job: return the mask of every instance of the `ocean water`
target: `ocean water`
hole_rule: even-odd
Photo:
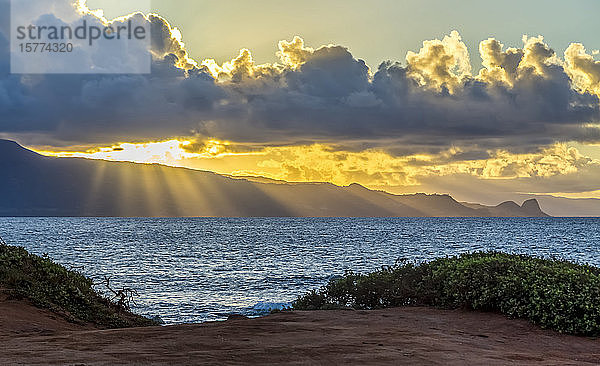
[[[96,218],[0,218],[0,234],[8,244],[22,246],[37,254],[47,254],[56,261],[69,267],[75,267],[94,279],[110,276],[115,287],[131,287],[139,293],[134,310],[142,314],[161,317],[167,324],[221,320],[234,313],[256,316],[290,303],[299,295],[323,285],[333,276],[340,275],[347,271],[366,272],[394,263],[400,258],[419,261],[471,251],[491,250],[559,257],[600,266],[600,219],[542,218],[531,219],[427,218],[382,218],[378,219],[342,218],[249,218],[227,219],[199,218],[160,219]]]

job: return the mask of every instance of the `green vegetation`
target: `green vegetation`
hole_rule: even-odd
[[[46,256],[41,257],[28,253],[24,248],[9,246],[0,242],[0,288],[4,288],[12,297],[29,300],[36,306],[48,309],[61,315],[72,322],[81,323],[91,323],[97,326],[107,328],[115,328],[156,325],[154,321],[130,312],[126,301],[123,296],[119,297],[119,301],[114,302],[94,290],[92,280],[75,271],[69,270],[62,266],[55,263]],[[120,295],[128,296],[129,292],[118,291]]]
[[[431,306],[448,309],[468,309],[501,313],[510,317],[527,319],[543,327],[565,333],[589,336],[600,336],[600,268],[576,264],[561,260],[542,259],[524,255],[512,255],[495,252],[462,255],[457,257],[443,258],[420,264],[403,263],[368,274],[348,273],[340,279],[334,280],[318,291],[313,291],[297,299],[294,303],[294,310],[323,310],[344,308],[369,309],[408,306]]]

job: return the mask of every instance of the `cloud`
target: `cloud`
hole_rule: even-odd
[[[583,176],[590,177],[590,172],[600,172],[600,161],[584,156],[578,149],[562,144],[557,144],[529,153],[515,154],[505,150],[491,150],[482,155],[476,150],[454,147],[435,154],[393,155],[379,149],[365,149],[358,151],[345,150],[339,146],[320,144],[311,144],[280,146],[250,146],[224,141],[205,139],[173,140],[137,144],[125,143],[95,148],[82,152],[80,147],[63,151],[47,151],[48,147],[38,146],[37,151],[54,156],[78,157],[163,164],[188,167],[240,176],[258,176],[287,181],[324,181],[346,186],[355,182],[371,187],[386,187],[410,189],[416,193],[424,183],[467,176],[473,180],[530,182],[529,192],[541,192],[550,187],[558,188],[562,178],[572,182]],[[591,179],[572,185],[576,187],[594,187],[598,179]],[[535,181],[539,186],[536,191],[532,186]],[[566,192],[564,185],[559,188]]]
[[[279,41],[279,52],[277,53],[284,65],[289,65],[293,69],[295,69],[308,61],[308,60],[314,53],[314,49],[305,46],[304,41],[301,37],[295,36],[292,41],[289,42],[285,40]]]
[[[149,52],[153,59],[151,75],[11,75],[6,72],[7,39],[0,34],[0,108],[2,115],[0,133],[38,139],[34,143],[107,143],[199,135],[241,143],[292,144],[309,141],[355,148],[380,148],[392,154],[439,153],[454,146],[465,147],[474,155],[483,155],[490,149],[503,149],[516,153],[525,153],[566,141],[600,141],[599,117],[599,64],[578,44],[571,45],[562,60],[540,37],[524,37],[522,48],[507,48],[493,38],[482,41],[479,48],[483,64],[483,70],[473,73],[466,46],[456,30],[441,40],[426,41],[418,52],[409,52],[404,62],[387,61],[373,70],[343,46],[333,45],[311,48],[299,37],[278,43],[279,63],[258,65],[249,50],[243,50],[230,61],[220,65],[209,57],[202,61],[193,60],[185,48],[184,36],[161,16],[149,14],[139,19],[151,25],[152,40]]]
[[[151,52],[155,59],[162,59],[169,55],[173,55],[175,59],[174,65],[178,68],[189,70],[197,66],[197,62],[190,58],[183,41],[181,32],[176,28],[171,26],[165,18],[155,14],[149,14],[146,19],[150,23],[151,37]]]
[[[418,82],[420,86],[433,88],[436,90],[444,89],[450,91],[454,90],[462,85],[465,79],[471,76],[471,67],[468,50],[457,31],[452,31],[450,35],[443,38],[443,40],[432,40],[423,42],[423,46],[419,53],[409,51],[406,57],[408,66],[407,70],[410,77]]]
[[[595,61],[593,55],[587,54],[584,46],[579,43],[574,43],[569,46],[565,52],[565,58],[568,72],[574,86],[578,91],[583,93],[588,92],[600,96],[600,61]]]
[[[478,79],[488,84],[505,83],[512,87],[517,77],[517,70],[523,58],[524,53],[523,49],[511,48],[504,51],[504,45],[495,39],[490,38],[479,43],[479,50],[484,68],[479,71]]]

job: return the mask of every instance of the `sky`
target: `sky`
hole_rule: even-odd
[[[239,176],[258,176],[287,181],[324,181],[342,185],[357,184],[394,193],[449,193],[460,200],[493,204],[525,194],[549,194],[565,197],[600,197],[600,75],[598,23],[594,16],[600,13],[599,1],[572,1],[568,3],[541,1],[370,1],[177,1],[153,0],[152,14],[133,16],[152,27],[152,73],[148,75],[13,75],[8,71],[7,18],[0,18],[0,137],[16,140],[44,154],[167,164]],[[89,0],[72,9],[100,23],[136,10],[132,3],[103,0]],[[104,8],[104,18],[90,11]]]
[[[593,0],[563,2],[555,1],[520,1],[512,0],[497,2],[474,0],[449,1],[445,0],[374,0],[369,2],[354,0],[304,0],[299,2],[275,0],[249,1],[243,0],[210,1],[202,0],[152,0],[152,10],[163,16],[182,31],[191,56],[198,59],[213,58],[222,63],[236,56],[239,49],[249,48],[259,63],[278,61],[275,53],[278,41],[299,35],[310,45],[340,44],[349,48],[354,55],[363,59],[374,69],[385,60],[402,60],[408,51],[419,49],[424,40],[441,38],[452,30],[458,30],[471,53],[474,64],[479,62],[478,43],[492,36],[509,46],[518,47],[524,34],[532,36],[543,35],[558,53],[562,53],[572,41],[581,42],[591,49],[600,49],[599,25],[597,16],[600,12],[600,2]],[[88,0],[89,7],[104,8],[108,17],[115,17],[134,10],[135,2],[112,0]]]

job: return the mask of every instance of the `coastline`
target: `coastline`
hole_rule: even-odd
[[[128,289],[113,290],[114,298],[106,298],[93,288],[94,282],[80,273],[28,252],[23,248],[0,244],[0,357],[5,364],[50,365],[322,365],[346,364],[357,365],[550,365],[596,365],[600,359],[597,291],[599,283],[600,268],[564,261],[495,252],[478,252],[442,258],[414,265],[406,263],[365,274],[348,273],[317,291],[306,293],[294,302],[294,310],[275,313],[265,317],[249,319],[242,315],[232,316],[225,322],[160,326],[158,321],[132,313],[128,304]],[[566,333],[593,336],[597,338],[568,335]],[[527,318],[516,321],[508,317]]]
[[[391,364],[422,365],[455,365],[474,364],[497,365],[515,364],[522,365],[565,365],[569,364],[594,365],[600,358],[600,340],[566,335],[537,327],[524,320],[512,320],[498,314],[455,310],[442,310],[421,307],[363,311],[339,311],[283,312],[260,318],[233,317],[226,322],[105,330],[69,323],[49,311],[37,309],[24,301],[0,299],[0,357],[8,364],[52,365],[69,364],[102,365],[108,364],[193,365],[203,364],[236,365],[253,364],[276,365],[350,364],[373,365]]]

